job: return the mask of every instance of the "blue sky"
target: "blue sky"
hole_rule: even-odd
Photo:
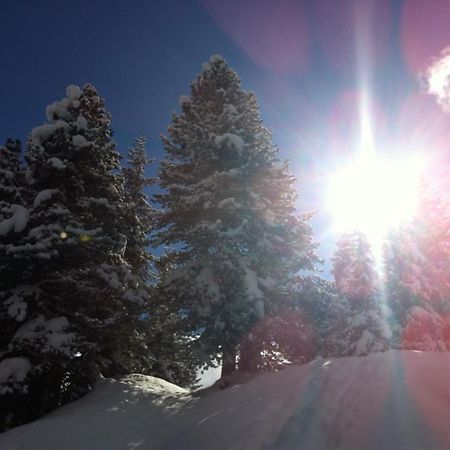
[[[450,3],[446,0],[425,1],[353,0],[240,0],[93,1],[81,0],[2,0],[0,6],[0,141],[10,136],[25,140],[30,130],[45,120],[45,105],[63,97],[67,84],[93,83],[106,100],[119,149],[125,152],[137,135],[144,134],[149,138],[149,154],[158,160],[163,154],[158,134],[165,131],[181,94],[189,94],[189,85],[211,54],[221,54],[240,75],[244,88],[255,92],[259,100],[264,122],[273,132],[274,142],[279,146],[281,157],[291,160],[291,170],[298,179],[300,211],[318,209],[314,224],[318,240],[323,242],[320,254],[329,258],[335,236],[328,232],[330,218],[324,210],[323,191],[327,173],[351,157],[357,149],[360,124],[361,91],[368,92],[374,131],[385,152],[404,152],[406,147],[399,132],[407,135],[424,126],[420,111],[433,111],[426,117],[433,117],[431,142],[443,146],[447,124],[420,89],[419,74],[426,69],[426,63],[450,43]]]

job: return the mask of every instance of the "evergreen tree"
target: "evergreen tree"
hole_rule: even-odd
[[[305,322],[312,328],[312,341],[310,345],[314,352],[313,357],[321,356],[325,358],[342,356],[347,351],[349,344],[349,334],[348,330],[349,314],[351,310],[349,302],[343,295],[339,294],[334,283],[317,277],[308,277],[302,276],[297,278],[294,287],[294,296],[297,307],[302,311]],[[298,342],[299,351],[304,351],[302,342]]]
[[[177,317],[166,304],[162,293],[157,288],[157,273],[155,269],[159,267],[160,273],[164,273],[164,262],[153,257],[149,248],[152,229],[156,211],[149,204],[145,189],[153,184],[154,180],[145,176],[147,166],[152,162],[147,157],[145,148],[146,142],[145,138],[139,137],[134,143],[128,154],[128,167],[123,169],[125,184],[125,194],[124,223],[126,223],[126,236],[127,242],[124,257],[131,267],[132,272],[145,282],[149,295],[149,299],[146,312],[135,318],[135,331],[146,344],[149,357],[149,364],[145,371],[150,374],[167,380],[178,385],[187,386],[193,385],[196,380],[196,361],[188,348],[188,338],[178,330]]]
[[[111,138],[110,119],[102,100],[90,84],[81,89],[73,85],[67,88],[67,97],[46,107],[48,123],[33,129],[28,144],[26,159],[28,163],[27,179],[36,194],[28,207],[26,225],[19,239],[10,240],[6,250],[19,261],[26,261],[27,268],[16,281],[1,293],[3,304],[16,319],[15,329],[0,362],[0,389],[3,394],[0,409],[12,413],[1,420],[4,428],[36,418],[54,408],[87,392],[101,375],[112,376],[139,368],[141,362],[135,360],[136,346],[141,346],[132,324],[147,298],[147,292],[124,260],[126,241],[125,225],[122,220],[124,202],[123,179],[118,175],[119,157]],[[5,237],[14,239],[15,226]],[[143,345],[141,353],[145,359],[146,349]]]
[[[416,213],[411,222],[392,232],[385,245],[385,268],[388,299],[394,314],[395,334],[397,345],[403,348],[422,350],[426,349],[433,350],[450,348],[450,329],[448,324],[450,289],[450,218],[447,205],[423,182],[419,189],[419,200]]]
[[[20,163],[21,145],[19,140],[7,139],[4,145],[0,147],[0,201],[2,205],[10,204],[17,204],[22,202],[23,198],[23,171]]]
[[[173,122],[169,129],[169,138],[164,137],[163,142],[169,158],[161,163],[160,183],[165,192],[156,196],[164,210],[157,218],[158,231],[155,241],[159,245],[177,246],[177,250],[167,256],[171,271],[162,281],[161,287],[174,309],[180,313],[182,327],[193,336],[191,344],[200,354],[204,363],[212,365],[217,354],[222,354],[222,374],[227,375],[235,370],[238,345],[255,323],[261,320],[275,308],[272,300],[288,276],[300,269],[311,269],[315,260],[313,252],[312,233],[307,217],[295,215],[293,180],[286,164],[279,161],[276,147],[272,144],[270,132],[263,126],[255,94],[241,90],[239,77],[220,56],[214,56],[203,67],[203,71],[191,85],[191,97],[181,97],[182,113],[173,115]]]
[[[413,307],[420,305],[421,301],[419,296],[413,292],[421,289],[411,289],[411,283],[423,286],[424,282],[421,267],[424,263],[422,255],[418,252],[414,243],[411,239],[410,227],[405,225],[397,229],[391,231],[387,237],[384,248],[384,277],[386,296],[390,310],[392,311],[391,322],[391,326],[394,334],[393,339],[396,346],[401,346],[402,336],[403,330],[407,323],[409,314]]]
[[[148,250],[150,243],[149,233],[150,234],[155,213],[154,209],[149,204],[145,189],[154,183],[153,179],[146,177],[145,172],[148,166],[152,161],[147,158],[146,151],[146,139],[143,137],[136,139],[133,146],[128,153],[128,167],[123,169],[123,173],[125,182],[125,198],[124,219],[127,223],[126,237],[127,241],[125,252],[125,259],[131,266],[134,272],[147,282],[154,281],[154,275],[152,272],[153,257]]]
[[[350,308],[349,313],[340,335],[348,337],[348,344],[344,354],[353,355],[364,355],[371,352],[385,350],[391,337],[391,332],[385,317],[385,312],[382,308],[378,277],[368,241],[363,233],[356,231],[342,236],[337,245],[333,260],[333,273],[338,292],[348,300]]]
[[[22,170],[20,162],[21,146],[19,141],[15,141],[8,139],[4,146],[0,147],[0,275],[0,293],[4,290],[20,272],[18,264],[14,261],[14,257],[8,251],[7,246],[13,238],[18,240],[18,237],[25,227],[28,219],[28,212],[25,205],[26,199],[24,171]]]
[[[329,355],[326,342],[331,324],[338,320],[334,306],[337,305],[333,284],[316,276],[306,275],[295,275],[290,278],[272,302],[276,302],[276,309],[266,316],[263,321],[257,323],[240,346],[239,357],[247,352],[248,345],[251,351],[255,344],[259,344],[257,361],[239,361],[239,370],[254,370],[254,365],[259,370],[276,370],[288,364],[301,364],[311,360],[318,356]],[[254,357],[254,351],[249,355]]]
[[[338,240],[336,250],[333,259],[333,267],[332,271],[335,279],[336,286],[339,292],[344,295],[352,302],[359,302],[375,294],[378,289],[378,277],[374,265],[374,261],[371,252],[370,246],[364,234],[360,232],[357,231],[345,234]]]
[[[416,271],[417,278],[421,281],[420,285],[409,279],[407,281],[412,291],[426,301],[434,304],[439,308],[443,302],[447,303],[450,295],[450,218],[449,205],[426,184],[422,183],[419,189],[419,198],[417,212],[410,227],[410,239],[413,244],[414,257],[419,260],[421,272]]]
[[[25,203],[25,183],[24,174],[20,164],[20,155],[21,149],[19,141],[8,139],[4,146],[0,147],[0,330],[0,399],[5,398],[11,390],[20,391],[24,389],[21,382],[28,368],[28,361],[13,357],[5,358],[8,352],[9,343],[13,338],[19,324],[24,320],[26,313],[26,304],[22,297],[33,297],[33,290],[26,286],[21,286],[21,282],[29,269],[27,261],[21,258],[17,258],[12,250],[20,241],[26,229],[29,213]],[[7,416],[6,403],[0,402],[0,431],[6,426]]]

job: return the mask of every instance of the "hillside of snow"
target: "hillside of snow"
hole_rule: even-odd
[[[352,357],[328,360],[317,360],[307,364],[288,368],[280,372],[238,379],[226,389],[215,387],[194,394],[157,378],[135,375],[120,381],[103,380],[89,395],[58,410],[36,422],[14,429],[0,435],[0,450],[124,450],[128,449],[239,450],[269,449],[274,450],[390,449],[429,450],[450,448],[450,354],[407,351],[390,351],[363,357]]]

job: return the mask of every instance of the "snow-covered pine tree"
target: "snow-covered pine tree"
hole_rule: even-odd
[[[144,281],[149,294],[149,300],[146,311],[135,319],[134,325],[137,335],[146,343],[148,350],[149,364],[145,371],[150,374],[167,380],[178,385],[187,386],[192,385],[196,380],[196,365],[194,359],[190,353],[186,351],[186,336],[179,333],[177,326],[177,317],[167,306],[162,295],[157,288],[157,282],[156,265],[161,269],[163,261],[155,259],[150,250],[150,236],[153,226],[155,211],[149,202],[145,189],[156,181],[146,176],[145,172],[151,161],[146,154],[146,141],[145,137],[138,137],[128,153],[128,166],[123,169],[125,184],[125,203],[123,220],[126,225],[126,238],[127,242],[124,257],[134,274]]]
[[[415,245],[418,254],[417,259],[423,258],[421,270],[422,286],[414,285],[412,280],[408,280],[412,290],[423,299],[434,304],[439,308],[447,305],[450,295],[450,205],[428,185],[424,181],[419,188],[419,198],[417,212],[411,224],[411,239]]]
[[[118,175],[119,155],[111,138],[110,119],[102,100],[90,84],[81,89],[73,85],[67,88],[67,97],[46,107],[48,123],[33,129],[28,144],[26,159],[28,163],[27,179],[36,193],[30,208],[27,227],[20,240],[9,243],[8,252],[28,262],[27,271],[22,275],[21,283],[2,293],[10,312],[16,319],[15,331],[0,362],[0,386],[3,402],[7,402],[10,416],[2,421],[4,426],[11,426],[37,417],[60,405],[85,393],[102,374],[108,376],[134,370],[136,349],[130,356],[129,348],[138,345],[132,320],[140,313],[147,294],[138,277],[133,275],[123,258],[126,244],[123,217],[124,198],[123,179]],[[145,346],[141,353],[146,354]]]
[[[191,97],[181,97],[182,114],[173,114],[173,122],[169,129],[170,138],[162,138],[168,157],[161,164],[160,183],[165,192],[156,196],[164,210],[157,218],[158,231],[155,242],[160,245],[177,246],[177,251],[168,254],[168,263],[173,269],[162,281],[161,286],[170,302],[180,315],[182,325],[192,336],[192,347],[201,352],[204,364],[212,364],[219,353],[223,356],[222,375],[235,371],[237,346],[255,323],[276,308],[270,301],[288,275],[302,269],[311,269],[315,260],[309,217],[295,215],[293,177],[289,174],[287,164],[280,162],[269,131],[263,126],[255,94],[241,90],[239,77],[220,56],[213,56],[191,86]]]
[[[444,350],[450,347],[450,336],[448,299],[450,295],[450,219],[448,207],[442,199],[432,191],[427,184],[422,183],[419,189],[419,200],[416,213],[411,222],[392,232],[385,245],[385,266],[387,294],[393,314],[395,327],[395,340],[401,348],[424,350]]]
[[[333,273],[338,292],[348,299],[350,307],[347,321],[343,324],[344,328],[337,334],[348,336],[348,344],[344,354],[353,355],[364,355],[371,352],[385,350],[388,346],[391,336],[391,332],[385,317],[385,313],[380,296],[378,276],[369,244],[365,235],[357,230],[343,235],[339,241],[333,259]]]
[[[244,371],[267,370],[277,370],[289,364],[302,364],[322,354],[322,329],[326,324],[326,314],[329,310],[328,282],[316,276],[296,274],[285,281],[278,292],[272,294],[271,301],[273,305],[272,311],[253,327],[247,337],[239,346],[239,369]],[[241,354],[247,360],[241,361]]]
[[[386,298],[389,307],[392,313],[390,320],[393,333],[393,342],[395,346],[402,346],[402,338],[403,331],[408,319],[410,311],[422,302],[415,292],[418,288],[411,289],[411,282],[418,286],[423,286],[425,282],[421,268],[424,263],[423,257],[418,251],[417,247],[411,239],[412,236],[409,224],[403,226],[390,231],[384,243],[384,258],[383,267]]]
[[[371,296],[377,292],[377,276],[371,251],[370,246],[364,234],[358,231],[354,231],[343,235],[337,242],[337,248],[334,254],[332,271],[338,291],[347,297],[351,302],[359,302]]]
[[[0,292],[2,292],[10,285],[14,285],[14,279],[20,275],[20,271],[13,256],[7,252],[7,245],[10,244],[12,239],[18,239],[20,234],[26,226],[28,218],[28,212],[25,204],[26,200],[24,171],[22,170],[20,161],[21,147],[19,140],[8,139],[4,146],[0,146],[0,255]],[[0,339],[5,338],[2,335]]]
[[[148,248],[150,244],[149,234],[151,230],[155,213],[154,209],[149,203],[145,189],[153,184],[155,180],[146,176],[145,172],[148,166],[152,161],[147,157],[146,150],[146,138],[140,137],[135,140],[133,147],[129,150],[127,159],[128,165],[123,171],[125,183],[125,212],[124,219],[127,223],[126,236],[127,242],[125,252],[125,259],[131,266],[132,270],[147,282],[154,281],[154,275],[152,272],[152,266],[153,258]]]
[[[21,150],[21,145],[19,140],[7,139],[4,145],[0,147],[0,202],[6,202],[10,204],[19,203],[22,201],[23,182],[23,172],[21,168],[20,158]]]
[[[33,291],[22,282],[27,278],[28,263],[25,259],[16,257],[10,250],[18,244],[26,231],[29,213],[26,206],[24,174],[20,162],[20,142],[8,139],[4,146],[0,147],[0,331],[0,431],[6,427],[8,419],[8,406],[7,394],[14,389],[19,391],[23,389],[21,383],[29,365],[28,361],[11,355],[7,357],[10,343],[20,323],[24,319],[26,312],[26,304],[20,297],[33,297]]]
[[[306,343],[306,349],[314,357],[320,356],[325,358],[342,356],[348,348],[348,337],[347,329],[350,307],[348,300],[342,294],[338,293],[334,282],[323,279],[317,276],[298,276],[293,285],[293,299],[295,303],[295,308],[301,312],[305,326],[311,329],[310,343]],[[301,341],[293,343],[297,348],[296,354],[304,355],[305,351],[305,344]],[[303,361],[290,357],[294,362],[299,363]]]

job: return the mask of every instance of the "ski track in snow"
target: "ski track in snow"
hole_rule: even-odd
[[[290,367],[278,373],[265,374],[221,390],[215,387],[193,395],[182,389],[161,380],[136,374],[123,381],[105,380],[89,395],[60,409],[36,422],[17,428],[0,435],[0,450],[127,450],[170,450],[174,449],[193,450],[378,450],[442,450],[450,448],[450,407],[450,387],[447,379],[450,372],[450,354],[406,351],[390,351],[364,357],[354,357],[315,361],[301,366]]]

